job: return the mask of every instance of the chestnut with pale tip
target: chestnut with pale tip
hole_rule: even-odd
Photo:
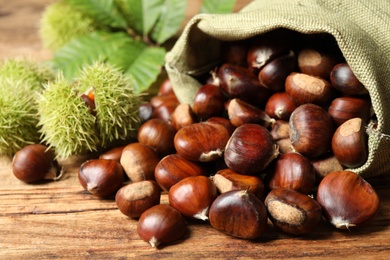
[[[220,194],[215,200],[210,207],[209,218],[211,226],[217,230],[229,235],[240,238],[249,240],[258,238],[265,233],[267,225],[267,211],[262,201],[252,193],[250,193],[246,190],[233,190]]]
[[[180,181],[171,187],[168,193],[169,204],[176,209],[185,216],[193,219],[208,220],[209,209],[212,203],[217,196],[217,189],[213,182],[209,178],[205,176],[191,176],[193,177],[188,177]]]
[[[312,198],[306,195],[293,190],[284,188],[278,188],[269,192],[265,200],[265,206],[267,209],[270,218],[274,226],[286,233],[294,235],[302,235],[311,232],[321,223],[322,215],[322,210],[320,205]]]
[[[174,146],[178,154],[179,154],[188,160],[193,161],[205,162],[214,161],[222,157],[224,152],[225,146],[231,136],[225,126],[219,124],[201,123],[197,123],[181,128],[174,137]]]
[[[269,116],[266,112],[254,106],[239,99],[235,98],[229,102],[228,111],[228,117],[233,126],[237,127],[248,123],[261,125],[267,128],[271,127],[275,120]]]
[[[124,180],[124,172],[122,166],[118,162],[113,160],[99,159],[92,159],[83,163],[80,167],[78,173],[78,177],[79,181],[83,188],[93,195],[100,197],[108,197],[112,196],[122,187]]]
[[[46,146],[42,144],[32,144],[24,147],[15,153],[12,160],[12,172],[16,178],[27,183],[31,183],[43,180],[45,179],[50,180],[56,180],[60,179],[62,175],[62,171],[59,166],[55,156],[54,152]]]
[[[337,128],[333,136],[332,141],[332,148],[334,155],[341,164],[347,167],[352,168],[356,168],[361,166],[367,161],[368,155],[368,135],[367,135],[364,121],[360,118],[354,118],[345,122]]]
[[[180,103],[175,109],[171,115],[171,123],[173,127],[177,130],[185,126],[187,126],[198,122],[197,118],[190,105],[186,103]]]
[[[142,213],[153,206],[160,204],[160,200],[161,190],[158,184],[154,181],[149,180],[145,180],[128,184],[120,188],[117,192],[115,196],[115,201],[117,206],[121,213],[129,217],[134,218],[139,218]]]
[[[318,77],[302,73],[293,72],[286,78],[285,85],[285,90],[288,95],[292,98],[295,103],[300,104],[306,104],[310,103],[320,105],[322,106],[328,104],[332,100],[333,96],[334,89],[330,83],[326,80]]]
[[[335,227],[339,229],[349,229],[360,226],[372,220],[378,211],[380,200],[374,188],[365,180],[357,174],[348,170],[331,172],[323,178],[318,187],[316,198],[317,202],[321,205],[325,218]]]
[[[260,177],[256,176],[252,176],[235,173],[235,172],[229,169],[221,169],[214,175],[210,177],[220,193],[224,193],[233,190],[246,190],[250,193],[252,193],[258,197],[259,199],[263,199],[264,193],[264,182]]]
[[[169,205],[165,204],[160,204],[152,207],[143,212],[138,221],[137,228],[137,232],[140,238],[147,242],[154,248],[158,248],[162,245],[174,242],[182,238],[186,234],[187,230],[185,221],[180,212],[175,209]]]
[[[136,142],[127,145],[123,150],[120,159],[120,163],[123,168],[130,181],[134,182],[146,180],[155,180],[154,171],[156,166],[159,162],[160,158],[156,152],[150,147],[146,145],[141,143]]]

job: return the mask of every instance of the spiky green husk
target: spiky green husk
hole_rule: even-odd
[[[39,142],[40,134],[39,134],[37,125],[38,121],[37,110],[34,93],[24,81],[20,80],[19,81],[12,79],[4,79],[0,81],[0,154],[11,156],[26,145]]]
[[[41,17],[39,34],[43,43],[44,47],[54,51],[56,51],[66,43],[78,36],[86,35],[96,29],[93,19],[89,17],[77,9],[76,9],[65,1],[59,1],[48,6]]]
[[[140,121],[138,113],[138,109],[141,102],[141,95],[135,93],[129,82],[120,70],[107,63],[97,62],[92,65],[84,67],[78,79],[79,89],[85,92],[92,87],[95,97],[95,101],[97,121],[97,125],[101,142],[101,146],[104,148],[116,141],[123,140],[128,140],[135,136],[136,131],[139,127]]]
[[[98,150],[99,142],[96,126],[96,119],[91,113],[89,108],[80,97],[80,94],[73,83],[71,84],[60,74],[55,81],[48,84],[45,90],[40,96],[38,100],[38,111],[40,116],[39,125],[41,128],[43,142],[45,142],[56,151],[58,158],[67,158],[73,155],[86,153]]]
[[[29,89],[34,90],[42,90],[44,85],[49,81],[54,79],[54,75],[52,71],[46,66],[30,60],[23,58],[21,59],[6,59],[0,62],[0,81],[4,82],[3,84],[7,83],[11,85],[16,83],[12,82],[20,82],[16,84],[24,83]]]

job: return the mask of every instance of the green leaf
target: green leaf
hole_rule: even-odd
[[[186,9],[187,1],[179,0],[164,0],[164,7],[161,11],[161,14],[157,22],[155,27],[152,32],[151,37],[153,40],[160,44],[164,43],[168,39],[177,33],[181,26],[185,18],[185,13]]]
[[[202,5],[200,11],[200,13],[221,14],[226,13],[231,13],[233,10],[236,0],[203,0]]]
[[[126,14],[130,24],[130,27],[140,34],[143,35],[147,35],[150,31],[157,20],[163,8],[164,0],[116,0],[120,3],[118,3]]]
[[[133,40],[124,33],[91,32],[91,34],[79,37],[67,43],[55,53],[52,62],[53,66],[57,69],[61,70],[66,78],[70,79],[76,76],[81,68],[86,64],[91,64],[98,60],[106,60],[117,51],[124,46],[132,44]]]
[[[100,25],[104,27],[109,26],[107,27],[120,28],[127,28],[127,23],[125,17],[122,15],[114,1],[115,0],[65,0],[77,9],[85,13],[90,16]]]
[[[129,77],[136,92],[140,93],[141,92],[148,89],[151,85],[157,78],[161,71],[162,67],[164,63],[165,53],[166,53],[164,48],[156,47],[146,47],[138,55],[129,66],[126,71],[125,74]]]

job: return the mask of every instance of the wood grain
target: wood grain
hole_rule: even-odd
[[[337,258],[354,259],[388,259],[390,254],[390,177],[378,177],[370,180],[381,198],[381,207],[375,219],[367,225],[357,230],[347,231],[338,231],[325,222],[314,232],[306,236],[300,237],[289,236],[279,232],[269,223],[266,234],[261,238],[254,241],[247,241],[227,236],[211,228],[208,223],[188,222],[188,232],[183,239],[174,244],[167,245],[158,250],[152,248],[138,237],[136,230],[137,222],[122,215],[117,208],[113,200],[101,200],[86,193],[78,182],[77,175],[78,168],[89,156],[71,158],[60,163],[66,168],[66,173],[61,181],[40,183],[33,185],[26,184],[18,180],[12,175],[10,158],[0,157],[0,259],[132,259],[244,259],[280,259],[288,258],[333,259]],[[37,33],[37,23],[43,9],[51,0],[0,0],[0,59],[28,55],[37,60],[50,59],[51,53],[43,49]],[[199,7],[199,1],[189,1],[187,20]],[[161,203],[167,203],[167,195],[163,194]],[[250,1],[239,1],[238,8]]]

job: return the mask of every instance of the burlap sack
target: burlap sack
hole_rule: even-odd
[[[173,48],[166,56],[166,68],[176,93],[180,101],[191,104],[195,94],[200,84],[192,77],[213,69],[219,61],[221,41],[245,39],[279,28],[285,28],[306,34],[321,33],[328,33],[334,36],[347,62],[359,79],[369,91],[378,122],[377,128],[368,128],[369,138],[369,156],[367,162],[361,167],[352,170],[365,177],[389,173],[390,169],[390,47],[390,0],[255,0],[238,13],[232,14],[200,14],[191,19]]]

